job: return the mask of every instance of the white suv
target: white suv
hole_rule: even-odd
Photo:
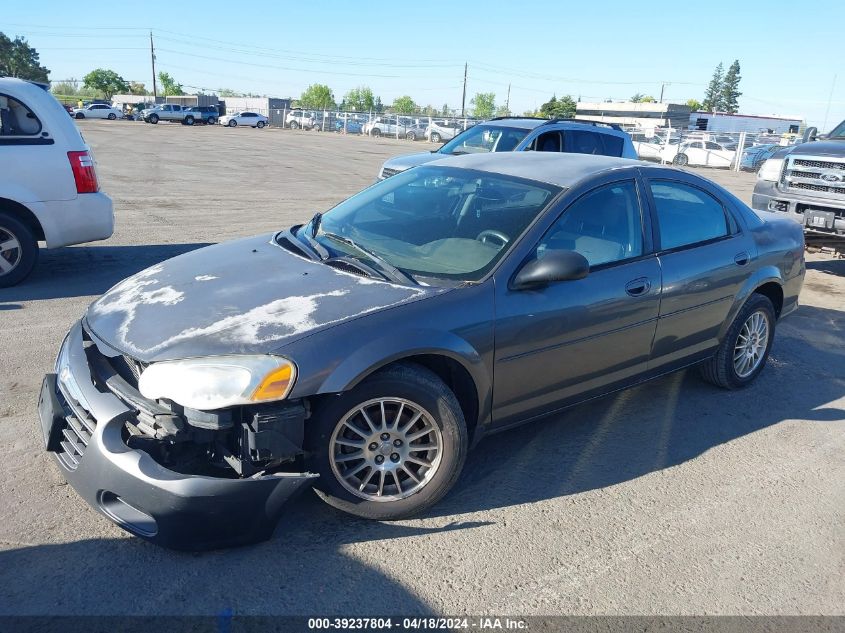
[[[109,238],[113,233],[114,221],[112,200],[100,191],[92,155],[73,121],[55,98],[40,85],[18,79],[0,77],[0,204],[0,287],[10,286],[22,281],[32,270],[38,258],[38,241],[43,241],[50,248]]]

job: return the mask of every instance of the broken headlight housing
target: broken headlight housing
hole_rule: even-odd
[[[282,400],[287,397],[296,379],[296,367],[293,362],[280,356],[262,355],[240,355],[236,356],[214,356],[172,361],[163,361],[151,364],[141,374],[138,387],[143,396],[153,400],[168,399],[185,407],[201,410],[213,410],[233,406]]]

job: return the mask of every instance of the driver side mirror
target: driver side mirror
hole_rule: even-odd
[[[817,140],[818,132],[817,127],[808,127],[805,131],[803,135],[802,142],[812,142]]]
[[[552,249],[545,251],[542,257],[529,261],[523,265],[514,278],[511,287],[518,290],[534,288],[554,282],[582,279],[589,273],[589,261],[577,251]]]

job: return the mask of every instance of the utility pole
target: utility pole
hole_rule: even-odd
[[[465,103],[466,95],[467,73],[468,63],[465,62],[465,68],[463,86],[462,106],[461,117],[463,118],[465,115]]]
[[[155,61],[155,57],[152,31],[150,31],[150,39],[151,61],[152,71],[153,85],[154,99],[154,103],[157,102],[157,87],[156,80]]]
[[[826,133],[827,131],[828,118],[830,110],[831,103],[834,92],[837,79],[836,73],[833,78],[830,91],[826,109],[825,113],[824,122],[822,128],[822,133]]]
[[[508,113],[510,113],[509,106],[509,98],[511,89],[511,85],[509,82],[506,100],[505,108]]]
[[[659,103],[662,103],[664,94],[664,90],[665,86],[670,85],[672,84],[667,82],[662,82],[661,85],[661,89],[660,94]]]

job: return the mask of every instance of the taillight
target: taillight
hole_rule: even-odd
[[[100,190],[95,170],[93,159],[88,151],[71,151],[67,153],[73,173],[78,194],[91,193],[95,193]]]

